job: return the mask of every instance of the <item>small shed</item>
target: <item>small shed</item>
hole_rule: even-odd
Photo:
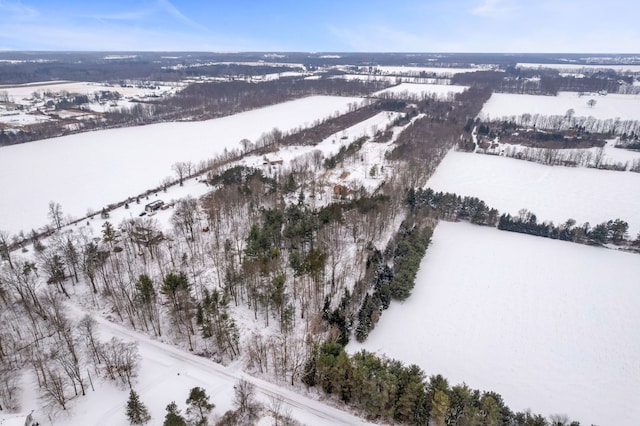
[[[164,204],[165,203],[161,200],[157,200],[145,205],[145,211],[148,212],[153,212],[158,210],[162,208]]]

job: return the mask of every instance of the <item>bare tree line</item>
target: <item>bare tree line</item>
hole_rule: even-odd
[[[630,135],[635,135],[640,134],[640,121],[636,120],[622,120],[618,118],[598,119],[592,116],[574,116],[573,114],[569,117],[566,115],[550,115],[523,113],[525,114],[497,117],[482,117],[484,121],[499,122],[504,121],[512,123],[518,126],[530,127],[555,131],[564,131],[572,129],[578,129],[582,132],[587,132],[596,134],[622,136],[626,137]]]

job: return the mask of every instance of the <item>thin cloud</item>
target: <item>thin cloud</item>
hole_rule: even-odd
[[[482,0],[480,4],[471,10],[471,13],[477,16],[493,18],[503,18],[510,17],[517,9],[517,4],[512,0]]]
[[[208,37],[203,37],[198,34],[161,29],[147,28],[137,26],[133,28],[94,25],[88,23],[73,27],[51,24],[46,26],[35,23],[26,25],[20,24],[0,25],[0,46],[6,50],[74,50],[99,51],[246,51],[254,48],[258,50],[274,50],[272,46],[261,45],[261,41],[227,35],[213,34]]]
[[[0,11],[11,14],[11,19],[28,19],[36,17],[38,14],[37,10],[33,8],[24,5],[20,2],[9,2],[0,0]]]
[[[126,12],[114,13],[97,14],[85,15],[80,15],[79,17],[101,20],[126,21],[136,21],[147,17],[153,14],[154,10],[148,9],[150,10],[143,10]]]
[[[183,14],[168,0],[157,0],[158,5],[159,5],[166,11],[170,13],[170,14],[184,23],[195,29],[201,30],[206,32],[210,32],[210,30],[187,17]]]
[[[424,50],[426,47],[426,41],[427,37],[411,33],[386,26],[378,25],[358,28],[339,28],[332,26],[328,27],[329,31],[345,45],[351,50],[360,51],[407,51]]]

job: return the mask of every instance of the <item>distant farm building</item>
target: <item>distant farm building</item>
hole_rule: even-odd
[[[150,203],[145,206],[145,211],[148,212],[153,212],[158,210],[162,208],[164,204],[165,203],[161,200],[157,200]]]
[[[282,165],[284,162],[285,161],[281,159],[279,160],[268,160],[270,159],[266,156],[263,156],[263,165]]]

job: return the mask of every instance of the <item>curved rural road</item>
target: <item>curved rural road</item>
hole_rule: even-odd
[[[281,401],[284,411],[290,411],[292,417],[301,422],[316,425],[359,425],[372,424],[358,417],[317,400],[309,398],[294,391],[269,382],[246,375],[241,371],[226,367],[204,358],[189,353],[167,344],[156,341],[145,335],[111,322],[98,315],[93,315],[102,333],[112,335],[119,338],[136,341],[142,356],[141,364],[144,369],[147,354],[152,356],[153,361],[171,369],[173,376],[177,370],[191,379],[202,381],[204,385],[211,383],[205,379],[213,377],[219,382],[228,382],[230,390],[238,380],[242,378],[254,384],[259,399],[277,398]],[[122,417],[123,409],[122,404],[117,404],[112,408],[100,414],[100,418],[95,420],[97,425],[113,425],[114,419]],[[143,383],[138,390],[143,393],[161,384],[168,376],[164,375],[159,377],[150,383]],[[69,311],[73,311],[73,316],[81,316],[87,313],[76,305],[67,304]]]

